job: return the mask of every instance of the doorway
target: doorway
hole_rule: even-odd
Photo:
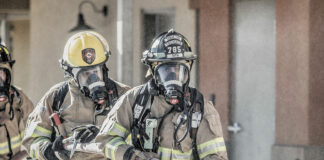
[[[274,143],[275,133],[275,70],[276,66],[275,59],[275,0],[233,0],[233,25],[232,64],[232,121],[240,125],[242,131],[232,134],[231,145],[232,147],[230,156],[232,160],[271,160],[271,148]]]

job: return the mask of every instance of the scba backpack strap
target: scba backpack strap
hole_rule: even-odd
[[[12,115],[10,116],[12,116],[10,120],[12,120],[14,118],[14,114],[18,113],[16,114],[18,114],[17,118],[18,126],[19,126],[21,118],[23,117],[23,112],[19,107],[14,109],[13,106],[13,102],[16,97],[18,100],[18,105],[21,105],[21,98],[19,93],[16,87],[12,86],[11,87],[12,93],[9,99],[10,99],[9,104],[10,102],[10,113],[8,113]]]
[[[192,153],[193,151],[193,156],[195,160],[199,160],[200,159],[199,157],[196,140],[197,136],[197,132],[201,121],[203,119],[204,109],[204,100],[203,96],[198,90],[194,88],[190,88],[191,95],[192,94],[193,94],[191,97],[192,107],[196,107],[192,109],[194,110],[190,116],[191,121],[190,136],[192,140],[192,144],[193,148]]]
[[[146,133],[145,132],[145,125],[144,120],[150,111],[150,109],[145,107],[147,106],[146,105],[151,96],[149,93],[148,88],[148,83],[147,83],[140,89],[140,93],[138,94],[132,107],[134,115],[133,120],[133,124],[131,129],[132,131],[132,142],[135,148],[139,149],[144,150],[143,146],[141,145],[143,141],[143,138],[149,139]],[[153,101],[153,97],[152,95],[151,102],[152,103]]]
[[[65,82],[59,87],[57,92],[55,93],[53,102],[52,106],[53,112],[59,112],[61,107],[63,103],[67,93],[69,89],[68,81]],[[53,126],[51,137],[51,141],[53,142],[55,140],[56,136],[56,131]]]
[[[59,111],[63,103],[67,93],[69,89],[68,82],[67,80],[66,82],[65,82],[60,86],[58,90],[55,94],[54,98],[53,105],[52,104],[53,111]]]

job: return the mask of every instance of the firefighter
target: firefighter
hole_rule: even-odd
[[[11,55],[6,46],[0,45],[0,138],[0,159],[22,159],[27,156],[26,152],[21,151],[21,144],[25,128],[27,118],[30,113],[34,107],[32,103],[24,93],[18,88],[11,84],[12,76],[12,67],[15,62],[16,61],[11,59]]]
[[[105,159],[103,156],[81,152],[71,152],[65,149],[63,139],[74,137],[77,142],[84,143],[89,143],[96,135],[107,114],[112,106],[120,96],[130,89],[128,86],[113,80],[108,75],[108,69],[106,63],[110,55],[109,46],[105,39],[98,33],[90,31],[85,31],[76,34],[70,37],[65,46],[63,56],[60,63],[66,74],[69,79],[54,86],[45,94],[28,118],[28,128],[24,137],[23,144],[26,149],[29,153],[30,157],[38,159],[54,160],[61,159]],[[74,130],[79,130],[79,131],[76,136]],[[85,129],[80,131],[80,127]]]
[[[215,109],[212,103],[205,100],[202,95],[197,89],[189,87],[190,75],[190,71],[194,61],[197,57],[191,50],[188,40],[182,35],[171,29],[167,32],[161,34],[153,41],[150,49],[143,53],[142,62],[148,66],[152,77],[146,84],[133,88],[119,99],[103,124],[95,142],[101,142],[100,147],[107,158],[114,160],[124,159],[125,160],[135,160],[158,159],[166,160],[173,159],[180,159],[227,160],[227,154],[222,132],[219,114]]]

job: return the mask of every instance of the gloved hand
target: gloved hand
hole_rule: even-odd
[[[69,158],[70,152],[64,149],[63,142],[62,144],[63,136],[59,136],[61,137],[57,137],[53,143],[49,143],[45,148],[43,151],[41,151],[44,157],[48,160],[69,160]]]
[[[157,153],[151,152],[143,152],[136,150],[135,151],[132,156],[130,160],[159,160],[159,155]]]
[[[90,125],[86,125],[78,126],[72,129],[73,132],[78,132],[75,138],[75,139],[81,143],[88,143],[92,141],[97,135],[99,132],[99,127],[98,129],[95,125],[89,124]]]

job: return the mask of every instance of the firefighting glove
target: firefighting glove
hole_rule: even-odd
[[[75,138],[78,142],[83,143],[88,143],[92,141],[96,137],[99,132],[99,130],[95,125],[89,124],[90,125],[86,125],[78,126],[72,129],[73,132],[78,132]]]
[[[69,152],[65,150],[62,142],[63,138],[63,136],[59,136],[61,137],[57,137],[53,143],[49,143],[44,147],[41,150],[41,152],[43,156],[46,160],[67,160],[69,159],[68,154],[69,156]]]
[[[53,150],[52,149],[52,143],[48,143],[45,147],[42,147],[44,148],[40,150],[41,153],[46,160],[58,160],[58,159],[55,154]]]
[[[63,136],[60,136],[56,138],[52,144],[49,145],[51,145],[51,149],[49,146],[48,148],[53,151],[48,151],[50,152],[54,152],[54,157],[55,155],[56,159],[61,160],[69,160],[69,158],[70,152],[64,149],[63,138],[64,140]],[[53,154],[51,154],[51,158],[47,158],[50,160],[53,160],[51,159]],[[46,154],[44,154],[45,156],[46,158]]]

